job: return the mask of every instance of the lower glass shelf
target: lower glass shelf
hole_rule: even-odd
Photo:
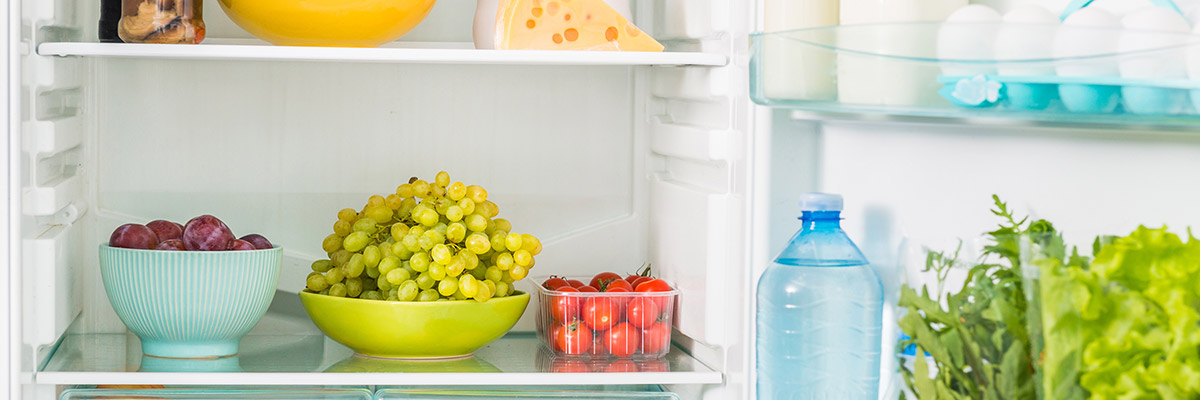
[[[492,387],[467,389],[455,388],[382,388],[375,393],[375,400],[471,400],[494,399],[525,400],[553,399],[594,400],[634,399],[645,400],[679,400],[679,396],[654,387],[604,386],[582,386],[564,390],[545,387],[497,388]]]
[[[140,399],[151,400],[296,400],[372,400],[373,392],[365,388],[317,388],[297,387],[269,388],[219,387],[197,388],[193,387],[181,388],[164,388],[160,387],[138,388],[76,388],[64,390],[58,400]]]
[[[560,359],[546,352],[532,333],[512,333],[475,352],[472,357],[450,360],[389,360],[356,356],[351,350],[321,335],[248,335],[240,343],[241,353],[232,357],[209,359],[167,359],[142,355],[139,339],[130,334],[68,334],[35,379],[38,384],[77,385],[115,384],[214,385],[395,385],[418,386],[441,385],[640,385],[675,384],[716,384],[722,382],[723,376],[676,347],[661,359],[645,360],[619,368],[604,368],[609,361]]]
[[[568,387],[540,385],[536,386],[477,386],[466,388],[459,386],[454,387],[402,386],[333,386],[327,387],[307,385],[295,386],[275,386],[119,385],[100,385],[94,388],[90,385],[69,388],[61,392],[58,400],[141,399],[168,400],[382,400],[418,399],[423,400],[475,400],[500,398],[514,400],[556,399],[593,400],[633,399],[648,400],[679,400],[679,395],[665,391],[661,385],[573,385]]]

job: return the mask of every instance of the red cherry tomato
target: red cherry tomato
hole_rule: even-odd
[[[632,274],[625,277],[624,280],[632,284],[635,280],[643,276],[640,275]]]
[[[564,286],[568,286],[568,283],[565,279],[557,277],[551,277],[542,283],[542,287],[543,287],[549,290],[554,290],[560,287]]]
[[[602,272],[593,277],[589,284],[591,286],[601,289],[605,288],[609,283],[615,280],[620,280],[622,279],[618,274],[610,272]]]
[[[596,334],[593,341],[589,354],[597,356],[606,356],[609,354],[606,345],[606,336],[607,332],[594,331]]]
[[[550,297],[551,300],[550,309],[552,317],[557,321],[563,322],[570,321],[579,317],[580,313],[580,297],[564,295],[559,295],[551,294]],[[580,292],[576,289],[567,287],[556,289],[560,292]]]
[[[609,297],[609,298],[616,308],[617,315],[619,320],[624,320],[625,316],[626,308],[632,297],[623,296],[617,295],[619,296]],[[623,287],[617,287],[606,291],[609,293],[631,293],[630,290]]]
[[[623,280],[614,280],[609,283],[605,288],[606,292],[621,288],[627,289],[628,291],[632,291],[633,287],[630,283]]]
[[[555,358],[551,364],[550,371],[556,373],[589,373],[593,372],[591,367],[585,361],[562,358]]]
[[[635,288],[642,283],[652,280],[656,279],[652,277],[650,277],[642,276],[630,283]]]
[[[557,339],[560,335],[562,329],[562,325],[555,322],[547,335],[545,339],[553,348],[557,349],[558,347]]]
[[[571,286],[578,289],[579,288],[586,286],[582,281],[571,279],[569,279],[565,281]]]
[[[598,292],[600,291],[596,288],[591,286],[584,285],[584,286],[579,287],[576,289],[580,292]]]
[[[649,355],[653,355],[665,351],[670,341],[671,327],[663,322],[658,322],[648,326],[642,331],[641,344],[643,353]]]
[[[638,366],[633,361],[626,359],[614,361],[608,364],[602,371],[606,373],[638,372]]]
[[[607,339],[606,347],[612,355],[619,357],[627,357],[640,350],[641,338],[641,332],[633,326],[627,323],[620,323],[610,329],[605,335]]]
[[[598,331],[603,331],[608,329],[618,322],[619,315],[617,306],[610,299],[601,297],[588,298],[584,303],[582,311],[583,319],[591,329]]]
[[[655,279],[648,281],[644,282],[635,287],[635,292],[664,292],[672,290],[669,285],[664,281],[660,279]]]
[[[554,344],[556,349],[570,355],[576,355],[583,354],[589,350],[593,343],[592,331],[582,322],[575,320],[555,330]]]
[[[669,372],[669,367],[667,363],[663,360],[659,359],[649,359],[645,360],[639,360],[637,363],[639,370],[643,372]]]
[[[629,304],[629,297],[624,297],[624,295],[616,295],[616,297],[607,298],[612,300],[612,304],[617,306],[617,320],[625,321],[625,306]],[[633,293],[623,287],[614,287],[607,293]]]
[[[627,321],[631,324],[639,328],[644,328],[657,322],[661,315],[661,309],[656,299],[642,297],[634,299],[629,302],[627,309]]]

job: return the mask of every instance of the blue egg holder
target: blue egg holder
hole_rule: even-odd
[[[1146,115],[1176,115],[1193,114],[1200,109],[1200,81],[1188,79],[1141,79],[1114,77],[1067,77],[1054,75],[1018,76],[981,74],[972,76],[938,76],[938,82],[944,85],[938,93],[956,106],[971,108],[999,108],[1023,111],[1041,111],[1060,105],[1069,112],[1114,114],[1127,113]],[[1060,20],[1064,20],[1075,12],[1090,5],[1094,0],[1073,0],[1060,15]],[[1149,0],[1154,6],[1167,8],[1181,15],[1185,15],[1172,0]]]
[[[1129,113],[1145,115],[1176,115],[1195,114],[1196,109],[1190,105],[1200,106],[1200,81],[1185,79],[1156,80],[1113,77],[1068,77],[1047,75],[1039,76],[1013,76],[989,74],[982,74],[973,76],[939,76],[938,81],[943,87],[938,93],[956,106],[971,108],[998,108],[1023,111],[1040,111],[1060,107],[1074,113],[1101,113],[1110,114]]]

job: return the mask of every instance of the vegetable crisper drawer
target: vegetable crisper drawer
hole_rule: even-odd
[[[68,389],[61,394],[60,400],[125,399],[170,400],[230,400],[234,399],[279,400],[370,400],[373,394],[365,388],[345,388],[335,389],[313,388],[226,388],[222,387],[204,388],[189,388],[172,389],[164,388],[130,389]]]

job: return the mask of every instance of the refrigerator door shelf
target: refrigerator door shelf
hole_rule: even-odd
[[[1075,27],[1055,24],[979,23],[967,24],[916,22],[833,26],[752,35],[751,96],[760,105],[813,112],[880,116],[967,119],[996,119],[1020,125],[1034,122],[1099,127],[1130,125],[1158,128],[1193,128],[1200,123],[1200,74],[1187,74],[1186,70],[1200,71],[1200,36],[1170,32],[1136,32],[1151,38],[1138,48],[1109,51],[1072,47],[1021,54],[964,51],[1007,38],[1003,33],[1040,38],[1059,38],[1060,43],[1130,34],[1120,29]],[[810,74],[804,82],[836,83],[839,96],[817,96],[801,89],[783,93],[776,86],[795,82],[795,73]],[[837,65],[821,71],[770,68],[779,63],[804,63],[806,58],[836,59]],[[861,69],[880,78],[870,82],[846,77],[863,75]]]

